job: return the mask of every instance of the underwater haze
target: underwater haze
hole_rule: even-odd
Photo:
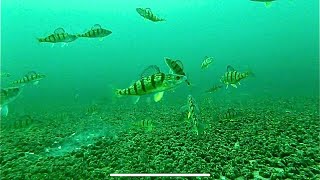
[[[8,104],[8,115],[1,117],[2,129],[2,148],[7,156],[0,159],[3,175],[0,179],[27,178],[67,177],[106,178],[111,173],[211,173],[218,180],[220,176],[231,179],[250,176],[240,170],[238,175],[228,177],[222,162],[221,169],[211,169],[205,165],[192,171],[179,166],[179,160],[173,158],[172,167],[153,162],[151,156],[157,154],[168,155],[156,146],[153,151],[144,148],[156,143],[171,142],[170,137],[177,137],[173,143],[162,147],[177,146],[174,151],[185,145],[189,152],[194,152],[187,146],[192,144],[207,152],[204,146],[211,143],[210,148],[225,146],[236,147],[235,143],[241,143],[237,153],[247,156],[242,149],[246,144],[259,149],[259,140],[270,136],[258,133],[270,130],[271,137],[278,137],[286,132],[280,128],[293,126],[292,132],[302,132],[301,139],[308,137],[313,140],[303,141],[309,145],[296,148],[302,151],[311,146],[314,150],[314,160],[320,149],[315,147],[319,139],[313,135],[318,134],[319,106],[319,0],[275,0],[269,6],[262,2],[247,0],[93,0],[1,0],[1,73],[9,73],[10,77],[1,77],[1,90],[12,86],[13,81],[21,79],[32,72],[42,73],[46,77],[34,83],[21,83],[17,85],[23,92]],[[140,74],[151,65],[157,65],[166,76],[170,70],[165,61],[165,56],[183,63],[182,68],[191,84],[181,83],[170,89],[166,89],[160,102],[154,102],[154,92],[139,94],[135,86],[142,84]],[[182,106],[193,102],[200,107],[200,112],[188,112],[188,119],[195,113],[204,119],[205,135],[196,138],[183,124],[184,120],[176,124],[180,117]],[[39,38],[44,38],[61,32],[66,33],[76,36],[75,41],[64,43],[40,42]],[[74,168],[73,173],[88,169],[87,173],[75,175],[55,166],[63,159],[59,157],[64,157],[74,164],[80,164],[79,159],[87,164]],[[89,38],[78,36],[98,27],[113,32],[102,38]],[[306,173],[302,170],[287,178],[319,178],[319,167],[308,164],[314,175]],[[154,22],[138,13],[136,8],[150,8],[155,15],[164,19]],[[121,159],[118,153],[133,154],[149,152],[149,155],[137,155],[137,167],[124,165],[130,161],[130,157]],[[250,154],[262,154],[249,160],[272,158],[279,152],[271,152],[272,156],[258,150]],[[24,162],[24,158],[31,160],[23,166],[36,166],[42,170],[22,170],[22,165],[16,167],[15,162]],[[248,172],[272,172],[267,165],[250,167]],[[209,161],[204,158],[208,155],[198,155],[208,164],[226,161],[211,153],[210,157],[219,159]],[[213,62],[207,69],[200,69],[206,56],[213,58]],[[231,72],[238,73],[237,77],[249,75],[233,82],[228,79]],[[147,127],[147,133],[136,127],[145,125],[149,117],[153,127]],[[208,95],[205,91],[220,83],[219,91]],[[278,167],[286,172],[286,167],[291,167],[289,161]],[[130,95],[130,87],[139,95],[140,99]],[[243,129],[236,131],[222,130],[228,127],[232,128],[239,127]],[[197,129],[197,134],[200,133],[198,121],[192,119]],[[221,121],[216,117],[225,117],[231,121]],[[258,140],[247,141],[249,134]],[[299,144],[304,140],[298,140],[287,144]],[[19,140],[11,139],[13,131]],[[282,144],[287,139],[276,141]],[[229,148],[225,152],[235,153]],[[266,151],[275,148],[267,146]],[[34,155],[24,155],[27,151]],[[230,154],[231,159],[238,155]],[[310,131],[303,130],[310,126]],[[100,169],[98,173],[92,169]],[[61,172],[60,176],[53,172]],[[142,88],[141,92],[149,91]],[[159,137],[158,141],[152,137]]]

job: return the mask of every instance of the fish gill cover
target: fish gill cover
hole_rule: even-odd
[[[315,0],[306,1],[288,0],[259,0],[225,1],[214,0],[162,1],[73,0],[37,1],[8,0],[1,2],[1,78],[0,179],[108,179],[110,173],[208,173],[215,179],[257,178],[284,179],[319,179],[319,78],[319,2]]]

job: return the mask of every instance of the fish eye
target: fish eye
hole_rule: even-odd
[[[180,78],[180,76],[176,76],[176,80],[179,80]]]

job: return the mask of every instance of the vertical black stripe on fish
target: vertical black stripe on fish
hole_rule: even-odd
[[[49,42],[55,42],[55,38],[54,35],[50,35],[49,38]]]
[[[135,95],[136,93],[138,96],[138,91],[136,81],[133,86],[134,86]]]
[[[131,95],[131,89],[130,91],[131,88],[130,87],[126,89],[128,89],[128,95]]]
[[[61,34],[63,35],[63,39],[67,39],[67,34],[65,33]]]
[[[145,120],[142,120],[142,126],[144,127]]]
[[[92,37],[93,35],[93,30],[89,31],[89,37]]]
[[[171,61],[171,66],[173,70],[176,70],[178,65],[175,61]]]
[[[151,77],[151,83],[153,88],[156,88],[155,77],[154,73]]]
[[[234,74],[235,72],[235,80],[238,81],[241,79],[239,75],[240,75],[239,72],[235,71]]]
[[[59,40],[59,41],[63,40],[63,35],[61,34],[57,34],[57,36]]]
[[[228,78],[229,76],[228,82],[232,82],[232,72],[228,72]]]
[[[161,73],[161,84],[164,82],[165,78],[165,74],[163,73]]]
[[[145,92],[146,92],[146,88],[144,82],[145,79],[144,78],[140,80],[142,90]]]
[[[28,82],[29,81],[28,76],[26,76],[23,78],[23,82]]]

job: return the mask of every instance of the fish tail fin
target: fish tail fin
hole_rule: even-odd
[[[118,97],[122,97],[122,89],[115,89],[114,92],[115,96]]]
[[[36,38],[38,43],[45,42],[45,39],[43,38]]]
[[[246,76],[256,77],[255,76],[255,75],[252,70],[247,70],[246,72]]]

